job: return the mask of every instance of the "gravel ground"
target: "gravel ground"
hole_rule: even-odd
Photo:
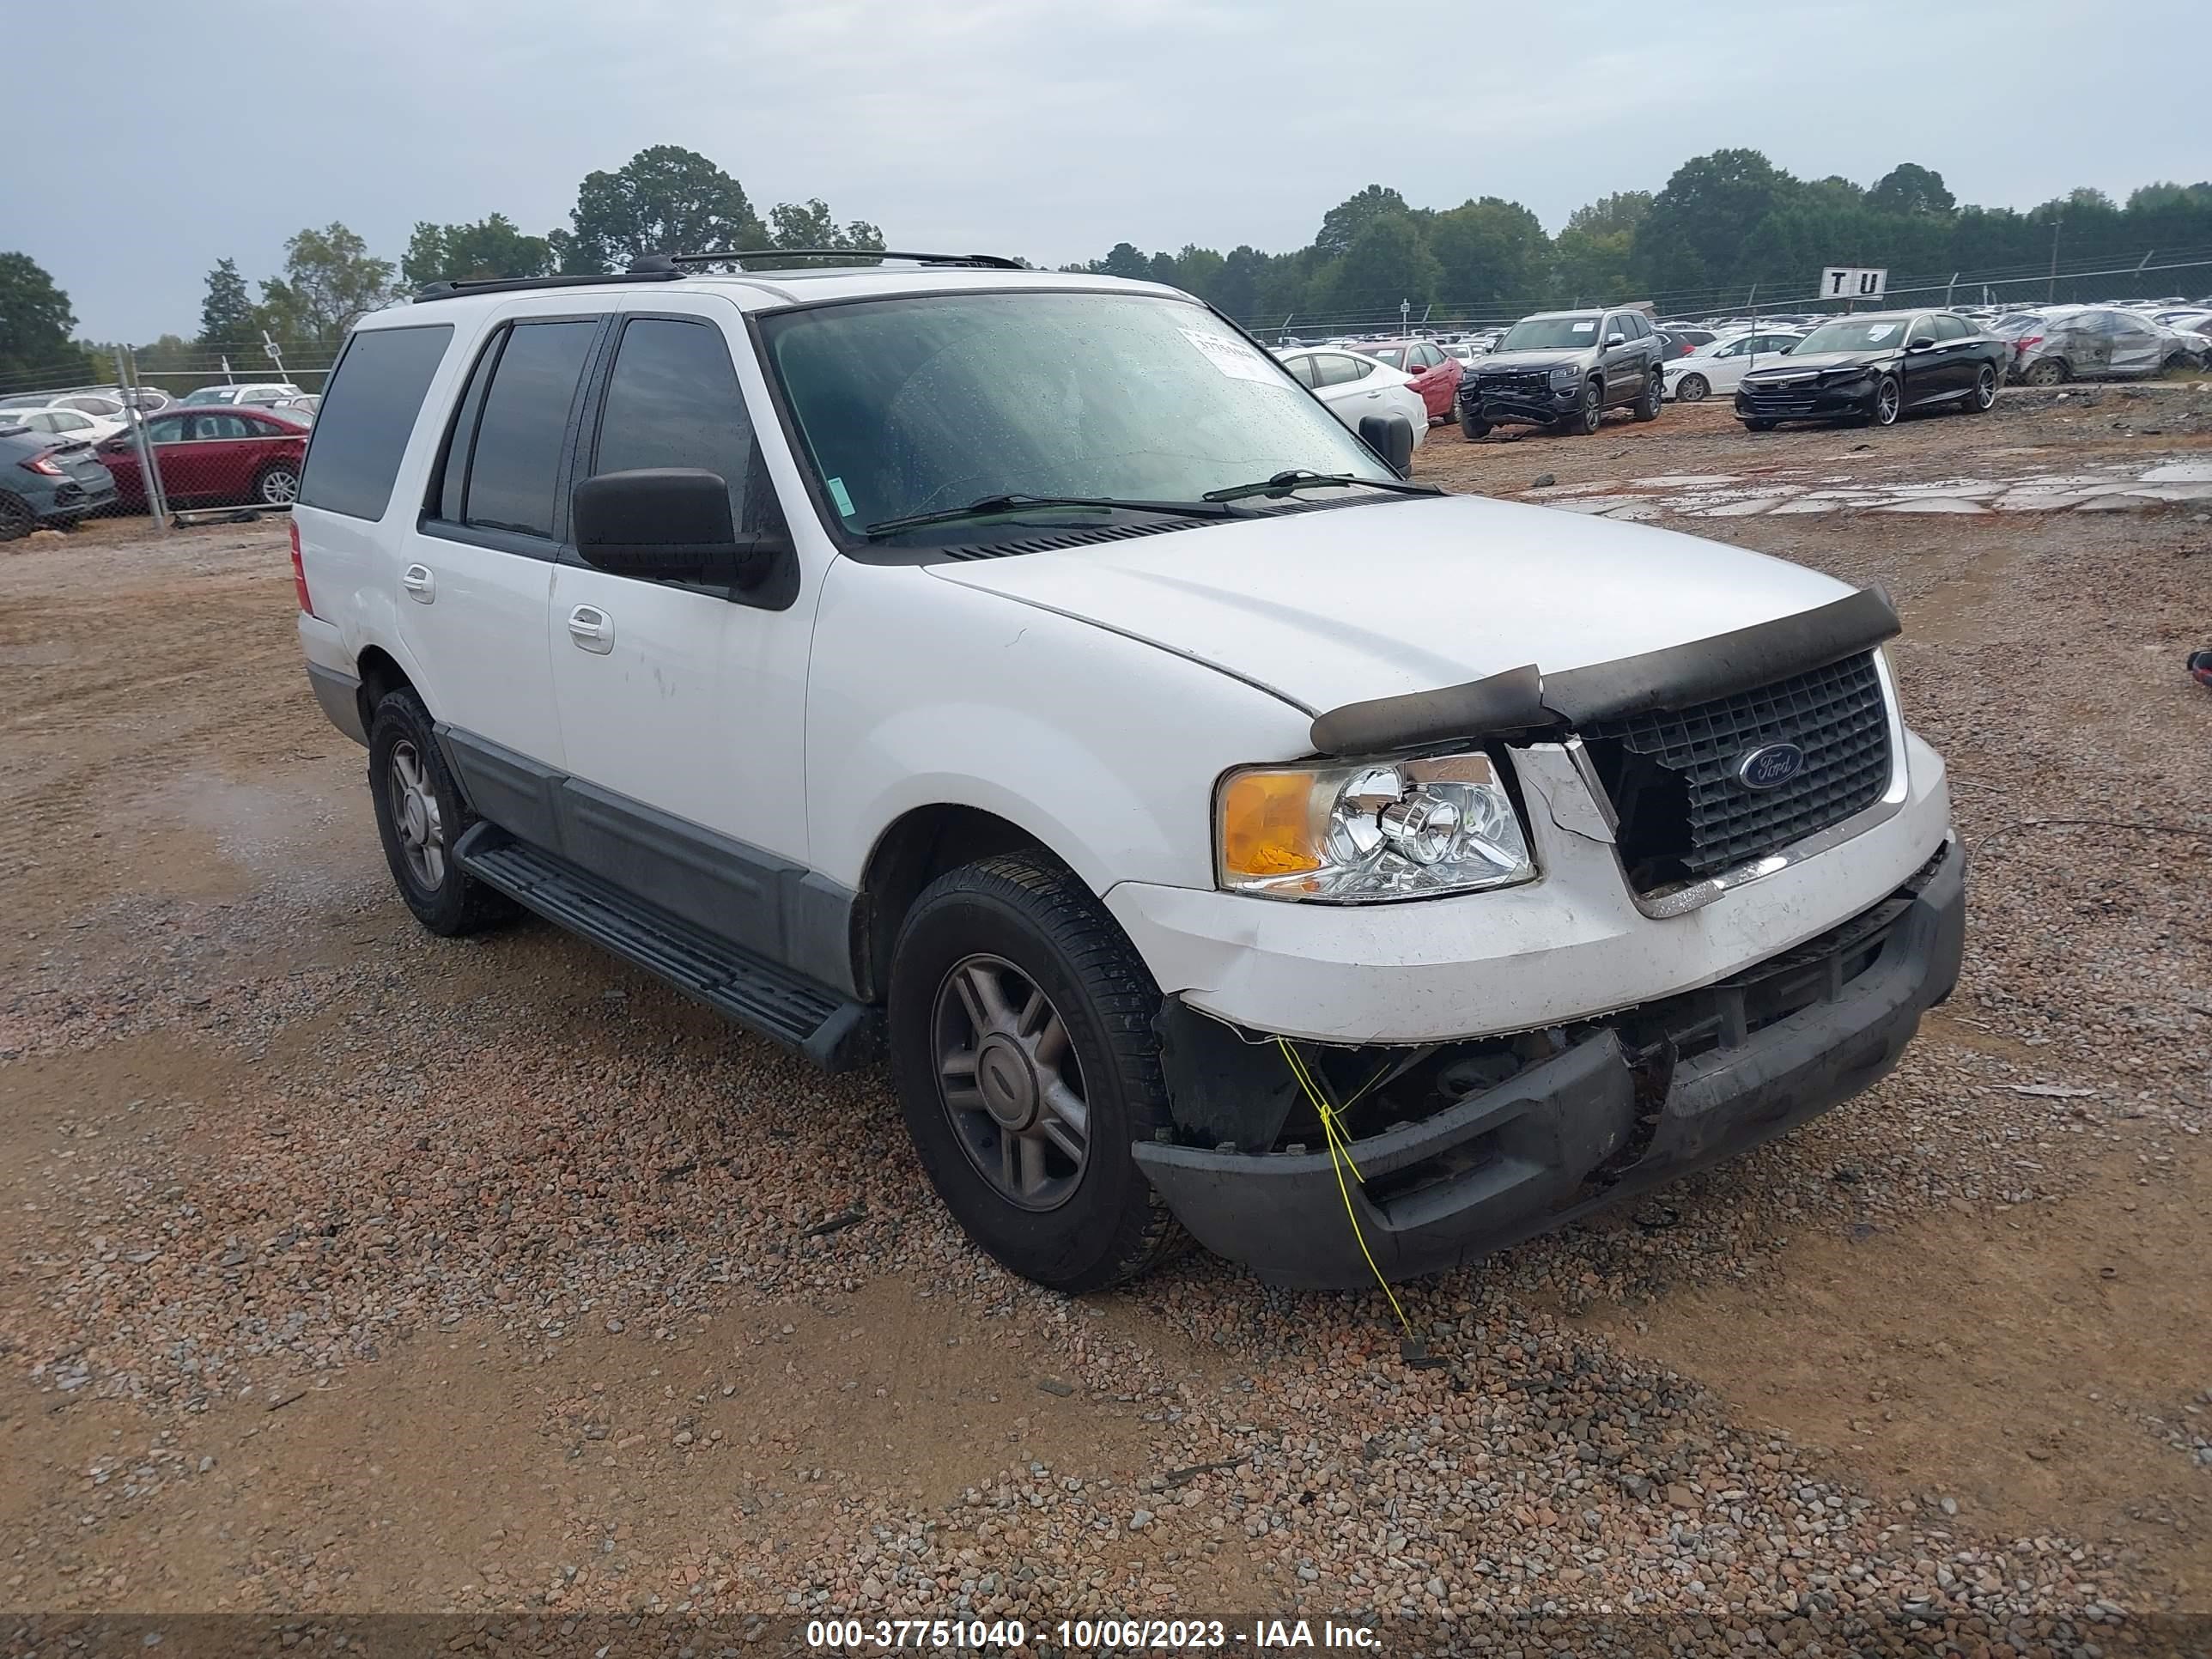
[[[0,994],[0,1605],[23,1610],[992,1616],[1370,1616],[1400,1644],[1547,1652],[1648,1638],[1680,1650],[2114,1652],[2191,1632],[2171,1616],[2212,1610],[2207,1056],[2212,1056],[2212,704],[2178,670],[2212,634],[2212,536],[2186,501],[2126,512],[1948,519],[1848,514],[1699,521],[1696,530],[1890,587],[1909,624],[1898,653],[1910,718],[1950,759],[1973,889],[1966,979],[1889,1081],[1802,1132],[1625,1213],[1401,1292],[1441,1365],[1409,1368],[1379,1296],[1289,1294],[1197,1256],[1124,1293],[1076,1304],[1008,1278],[965,1243],[926,1191],[880,1075],[825,1079],[544,926],[454,945],[420,935],[388,888],[352,748],[321,723],[300,681],[280,525],[205,529],[167,543],[112,525],[0,560],[0,666],[9,684]],[[1430,441],[1420,474],[1510,495],[1607,477],[1732,472],[1873,454],[1892,481],[1982,474],[2009,450],[2027,467],[2185,460],[2212,450],[2190,422],[2083,433],[2063,403],[2008,398],[2005,420],[1914,422],[1887,434],[1744,435],[1711,407],[1585,440]]]

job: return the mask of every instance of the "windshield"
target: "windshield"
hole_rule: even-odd
[[[1840,319],[1823,325],[1796,344],[1793,355],[1808,356],[1827,352],[1855,352],[1896,348],[1903,343],[1907,319],[1897,318],[1872,318],[1858,319]]]
[[[1395,476],[1275,362],[1194,304],[1149,295],[1036,291],[905,297],[798,309],[763,318],[761,333],[808,458],[846,531],[1005,495],[1185,501],[1294,468],[1395,483]]]
[[[1597,343],[1598,319],[1592,317],[1528,319],[1515,324],[1498,343],[1497,349],[1501,352],[1548,349],[1582,349]]]

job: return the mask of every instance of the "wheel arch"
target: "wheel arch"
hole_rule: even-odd
[[[910,808],[885,827],[870,852],[854,907],[850,941],[854,986],[865,1000],[881,1000],[888,986],[892,951],[904,919],[922,891],[942,874],[981,859],[1014,851],[1035,852],[1060,863],[1065,861],[1031,831],[996,813],[962,803],[939,802]]]
[[[370,726],[378,703],[392,691],[401,689],[415,689],[411,677],[398,659],[379,645],[370,644],[361,652],[356,664],[360,684],[356,694],[361,710],[364,732]]]

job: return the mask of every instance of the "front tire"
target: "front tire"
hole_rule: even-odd
[[[893,1079],[918,1156],[941,1199],[968,1234],[1009,1271],[1065,1293],[1097,1290],[1137,1278],[1166,1257],[1183,1237],[1131,1156],[1131,1146],[1171,1123],[1153,1023],[1161,996],[1140,957],[1089,890],[1066,868],[1038,854],[996,856],[940,876],[917,899],[900,929],[889,976],[889,1042]]]
[[[396,885],[411,912],[427,930],[444,938],[480,931],[515,914],[513,901],[464,872],[452,855],[461,833],[476,822],[435,740],[429,713],[410,687],[386,693],[374,709],[369,732],[369,780],[380,840]]]
[[[1486,436],[1492,429],[1490,423],[1475,416],[1463,414],[1459,416],[1459,425],[1465,440],[1470,442],[1476,441]]]
[[[1639,422],[1655,421],[1659,415],[1663,387],[1661,374],[1656,370],[1647,379],[1644,391],[1632,405],[1633,418]]]
[[[1992,408],[1996,399],[1998,388],[1997,373],[1994,366],[1984,363],[1979,370],[1968,403],[1973,412],[1986,412]]]
[[[1900,416],[1902,404],[1901,384],[1894,375],[1883,375],[1878,382],[1869,418],[1873,425],[1884,428],[1893,426]]]
[[[1745,419],[1742,422],[1747,431],[1759,433],[1769,432],[1775,428],[1777,422],[1771,419]]]
[[[1593,379],[1585,382],[1577,410],[1561,422],[1561,430],[1570,434],[1586,436],[1593,435],[1599,430],[1603,410],[1603,387]]]
[[[1680,402],[1698,402],[1705,400],[1711,393],[1711,386],[1707,380],[1700,374],[1691,374],[1682,376],[1675,382],[1674,398]]]

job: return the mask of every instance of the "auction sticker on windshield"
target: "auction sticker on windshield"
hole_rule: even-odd
[[[1869,344],[1878,343],[1885,340],[1896,331],[1896,324],[1884,324],[1869,326],[1865,333]]]
[[[1185,328],[1179,331],[1220,373],[1230,377],[1287,387],[1292,384],[1248,343],[1230,336],[1213,331]]]

